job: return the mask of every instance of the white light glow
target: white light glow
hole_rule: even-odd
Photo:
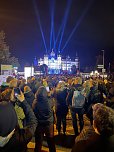
[[[25,67],[24,70],[24,78],[27,79],[27,77],[33,76],[34,74],[34,68],[32,67]]]

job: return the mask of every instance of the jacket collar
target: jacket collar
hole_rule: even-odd
[[[9,141],[13,135],[15,130],[15,128],[8,136],[4,137],[0,136],[0,147],[4,147]]]

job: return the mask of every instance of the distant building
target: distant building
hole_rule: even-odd
[[[38,59],[38,65],[46,64],[48,67],[48,73],[51,74],[58,74],[62,73],[66,71],[67,73],[71,73],[71,69],[72,65],[75,65],[77,70],[78,68],[79,70],[79,59],[77,55],[76,56],[73,62],[69,56],[67,56],[64,60],[62,57],[60,53],[56,54],[55,53],[52,49],[52,52],[48,55],[49,54],[44,55],[44,56],[43,60],[42,58]]]

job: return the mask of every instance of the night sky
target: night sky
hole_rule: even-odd
[[[54,16],[53,19],[54,20],[53,25],[53,33],[51,46],[53,49],[54,38],[54,34],[56,40],[60,28],[62,24],[64,28],[63,31],[63,27],[57,39],[56,48],[56,52],[61,41],[60,49],[62,52],[62,57],[68,55],[73,59],[77,53],[80,59],[81,67],[86,66],[95,65],[96,60],[96,56],[97,56],[103,52],[100,50],[105,50],[105,58],[106,62],[111,62],[112,59],[114,59],[114,0],[0,0],[0,30],[4,30],[6,34],[6,42],[10,47],[10,51],[12,55],[18,57],[20,62],[24,61],[32,64],[33,60],[35,56],[38,58],[42,57],[46,52],[46,47],[48,52],[50,49],[50,40],[51,20],[51,16]],[[44,34],[45,46],[40,30],[41,28]],[[39,22],[42,24],[40,29]],[[66,18],[64,17],[66,13]]]

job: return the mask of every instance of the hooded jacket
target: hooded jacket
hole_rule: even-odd
[[[26,152],[27,148],[27,144],[29,143],[33,136],[37,125],[37,121],[35,116],[32,110],[29,105],[26,101],[24,101],[21,103],[21,107],[22,107],[25,114],[26,120],[26,124],[28,125],[22,129],[20,129],[17,125],[17,117],[14,109],[11,103],[7,103],[5,107],[3,107],[3,105],[3,103],[0,103],[0,109],[1,111],[2,107],[5,113],[7,109],[7,112],[9,114],[2,113],[2,116],[0,112],[0,118],[4,117],[3,118],[5,119],[0,119],[0,152]],[[12,122],[13,118],[15,120]],[[6,129],[3,129],[4,128]]]
[[[51,99],[48,97],[47,92],[45,88],[46,87],[41,86],[38,90],[36,94],[38,94],[35,96],[37,96],[35,109],[34,110],[36,117],[38,121],[38,124],[45,125],[49,125],[53,123],[53,117],[52,104]]]
[[[25,92],[24,95],[27,102],[28,102],[31,107],[32,107],[33,100],[35,99],[34,93],[31,91],[27,92]]]

